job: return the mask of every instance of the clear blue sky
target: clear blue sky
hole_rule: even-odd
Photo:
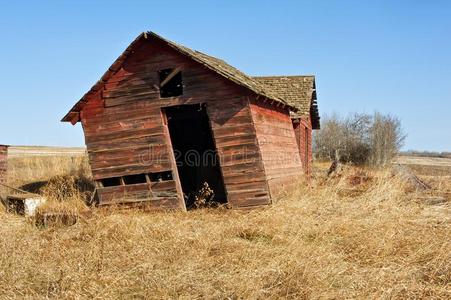
[[[117,57],[140,32],[150,30],[192,48],[220,57],[250,75],[279,75],[316,74],[320,114],[381,111],[399,116],[408,135],[405,149],[444,151],[451,150],[451,1],[329,1],[174,1],[2,1],[0,12],[0,64],[2,68],[0,75],[0,143],[19,145],[45,145],[76,146],[85,144],[81,127],[58,122],[69,109],[100,77]]]

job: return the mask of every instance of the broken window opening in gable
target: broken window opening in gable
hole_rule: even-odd
[[[164,98],[173,97],[179,96],[183,94],[183,88],[182,73],[179,67],[174,69],[166,69],[158,71],[160,82],[160,97]]]

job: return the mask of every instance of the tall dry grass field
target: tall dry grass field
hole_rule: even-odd
[[[84,176],[90,178],[90,171],[87,156],[70,156],[62,155],[60,156],[33,156],[15,157],[8,159],[8,182],[15,187],[19,187],[26,184],[46,181],[55,176],[61,175]]]
[[[385,171],[358,170],[351,167],[340,177],[327,180],[320,174],[308,184],[300,182],[296,193],[286,195],[271,207],[248,211],[226,210],[203,210],[167,213],[150,213],[143,210],[93,209],[93,217],[79,222],[71,227],[36,228],[31,221],[1,211],[0,216],[0,295],[4,298],[148,298],[152,299],[171,298],[243,299],[282,298],[434,298],[449,299],[451,295],[451,237],[449,201],[440,205],[430,205],[423,201],[419,194],[407,191],[404,185]],[[40,165],[14,162],[13,167],[17,182],[38,174],[33,169]],[[434,187],[433,193],[451,190],[450,177],[427,178]],[[85,174],[82,168],[74,174]]]

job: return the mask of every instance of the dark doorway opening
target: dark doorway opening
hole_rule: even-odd
[[[193,208],[195,205],[195,197],[197,192],[203,187],[206,181],[214,193],[212,201],[220,203],[225,203],[227,202],[225,189],[218,156],[214,142],[209,119],[206,109],[206,104],[200,105],[183,105],[165,108],[170,136],[179,174],[187,208]]]

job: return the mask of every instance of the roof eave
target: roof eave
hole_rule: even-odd
[[[132,52],[132,48],[142,39],[148,39],[149,35],[154,37],[164,42],[169,46],[179,52],[185,55],[225,78],[255,93],[271,100],[274,102],[279,103],[293,111],[297,112],[298,108],[287,103],[281,99],[268,95],[263,91],[255,89],[229,76],[208,63],[193,56],[181,47],[151,31],[147,31],[140,34],[113,63],[107,71],[103,75],[100,80],[95,83],[88,92],[83,95],[83,96],[62,119],[61,122],[71,122],[73,125],[80,121],[80,117],[76,118],[73,118],[73,114],[79,114],[86,102],[86,98],[91,94],[98,92],[106,81],[118,70],[119,70],[123,63]]]
[[[148,33],[144,32],[139,35],[129,45],[113,63],[97,82],[93,85],[89,91],[85,93],[82,97],[71,109],[62,119],[61,122],[70,122],[75,125],[79,120],[78,119],[74,124],[72,119],[70,114],[76,113],[80,113],[81,110],[86,103],[86,97],[97,92],[100,88],[109,78],[113,74],[120,68],[123,62],[130,54],[132,49],[139,40],[143,38],[147,38],[147,34]]]

